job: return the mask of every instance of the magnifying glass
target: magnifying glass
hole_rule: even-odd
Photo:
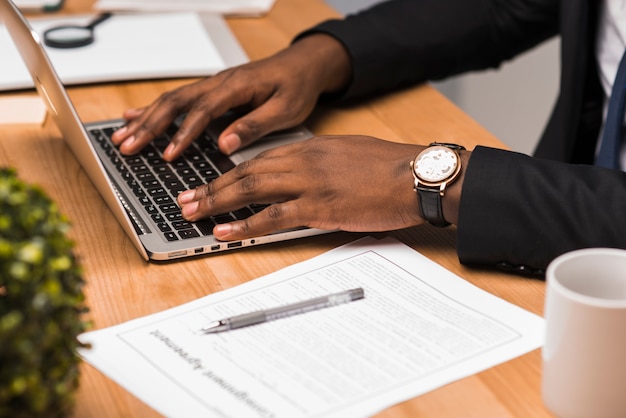
[[[43,34],[44,44],[50,47],[67,49],[80,47],[88,45],[94,42],[94,28],[98,25],[111,17],[113,13],[104,13],[99,15],[93,20],[86,25],[76,25],[72,24],[56,26],[46,30]]]

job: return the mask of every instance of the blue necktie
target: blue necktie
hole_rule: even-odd
[[[622,127],[624,119],[624,107],[626,100],[626,52],[622,57],[614,83],[609,101],[608,110],[600,147],[596,160],[595,165],[608,168],[616,169],[620,169],[620,159],[621,137]]]

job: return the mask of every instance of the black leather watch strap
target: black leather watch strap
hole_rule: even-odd
[[[435,226],[440,227],[444,227],[451,224],[444,219],[442,205],[442,200],[438,189],[418,186],[417,191],[419,203],[420,215],[430,223]]]
[[[431,224],[438,227],[444,227],[450,225],[443,216],[442,199],[448,184],[454,182],[461,169],[461,162],[458,152],[465,149],[464,147],[459,145],[446,143],[432,143],[424,150],[411,162],[414,178],[414,189],[417,193],[420,215]],[[442,149],[448,148],[443,154],[452,154],[456,160],[454,164],[450,162],[449,156],[442,156]]]

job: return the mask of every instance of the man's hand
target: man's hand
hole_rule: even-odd
[[[288,48],[269,58],[226,70],[214,76],[166,93],[146,108],[127,110],[123,116],[129,123],[114,134],[113,141],[124,154],[133,154],[139,151],[161,133],[181,114],[186,114],[185,119],[164,153],[164,159],[170,161],[176,159],[189,144],[206,128],[210,121],[233,109],[245,109],[249,111],[226,128],[218,139],[219,148],[226,154],[230,154],[240,148],[273,131],[292,127],[304,121],[312,111],[321,93],[339,90],[348,84],[351,72],[349,59],[342,45],[333,38],[322,33],[303,38]]]
[[[413,226],[425,222],[420,216],[409,163],[424,147],[389,142],[366,136],[335,136],[316,138],[264,152],[254,159],[245,162],[209,184],[181,193],[178,198],[184,218],[191,221],[237,209],[252,203],[273,204],[248,219],[215,226],[214,233],[217,239],[232,240],[261,235],[282,229],[303,226],[332,230],[338,229],[350,231],[386,231]]]

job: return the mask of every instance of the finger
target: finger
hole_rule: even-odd
[[[185,113],[201,92],[201,85],[211,84],[211,77],[179,88],[162,94],[159,98],[146,108],[140,109],[130,109],[126,111],[124,115],[129,121],[116,137],[115,142],[123,153],[131,154],[137,152],[147,144],[167,129],[179,114]]]
[[[164,153],[164,159],[171,161],[178,157],[182,152],[206,127],[213,120],[223,115],[228,111],[250,104],[256,100],[264,101],[265,93],[259,91],[257,85],[251,84],[244,70],[234,69],[230,71],[226,71],[206,80],[202,85],[202,93],[196,95],[191,99],[184,99],[190,104],[183,121],[178,130],[172,138],[171,143]]]
[[[281,173],[291,175],[298,169],[302,167],[301,159],[305,159],[307,157],[297,155],[302,148],[302,143],[294,143],[267,150],[259,154],[254,158],[242,162],[232,169],[210,182],[211,189],[217,191],[227,186],[243,179],[249,176],[268,174],[276,175]],[[291,177],[288,182],[292,182],[296,179]]]
[[[127,120],[131,120],[135,119],[141,115],[146,109],[146,107],[141,107],[143,108],[135,108],[127,109],[123,112],[123,116],[122,117]]]
[[[124,127],[119,129],[115,137],[113,138],[114,144],[118,145],[121,152],[125,154],[133,154],[137,152],[167,129],[180,112],[179,108],[174,108],[160,98],[159,101],[155,102],[140,112],[132,112],[136,117],[131,119]],[[163,105],[161,103],[167,104]]]
[[[193,141],[205,130],[211,121],[223,115],[234,106],[231,101],[226,99],[220,100],[219,97],[212,94],[210,101],[207,96],[201,96],[196,99],[186,114],[177,131],[173,136],[170,143],[163,154],[164,160],[171,161],[179,157],[184,150]]]
[[[213,230],[214,236],[220,240],[235,240],[270,234],[273,232],[303,226],[299,224],[295,205],[291,202],[286,203],[279,203],[271,205],[258,213],[244,220],[221,224],[216,225]]]
[[[266,102],[233,122],[223,131],[218,139],[218,146],[223,153],[229,155],[236,151],[249,145],[260,138],[276,131],[293,127],[303,122],[312,110],[312,106],[301,107],[294,102],[290,103],[283,99],[279,99],[272,95]]]
[[[246,176],[242,178],[216,186],[213,182],[179,194],[177,201],[181,209],[181,213],[185,219],[194,222],[206,217],[239,209],[250,204],[267,204],[289,200],[297,197],[301,190],[298,186],[299,181],[294,181],[293,176],[288,173],[271,173],[267,174],[257,174]]]
[[[131,135],[131,130],[130,132],[127,125],[130,121],[140,117],[145,110],[145,108],[134,108],[132,109],[126,109],[123,113],[122,117],[126,120],[126,124],[118,129],[113,133],[111,137],[112,141],[115,145],[119,145]]]

